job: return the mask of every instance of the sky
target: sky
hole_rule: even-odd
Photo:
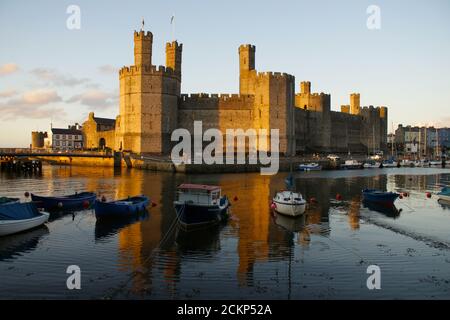
[[[238,93],[238,46],[247,43],[256,45],[256,70],[261,71],[285,72],[295,76],[297,93],[301,81],[311,81],[312,91],[330,93],[332,110],[340,110],[341,104],[349,104],[349,93],[360,92],[362,105],[387,106],[389,110],[389,132],[399,124],[450,126],[450,0],[369,0],[335,0],[219,1],[212,0],[80,1],[46,1],[0,0],[0,147],[27,147],[31,142],[31,131],[39,130],[48,131],[52,122],[54,128],[84,122],[89,112],[94,111],[96,116],[115,118],[119,111],[118,92],[119,88],[118,71],[122,66],[133,64],[133,32],[140,29],[143,17],[145,21],[145,28],[153,33],[153,64],[165,65],[165,43],[174,39],[183,44],[182,93]],[[71,4],[80,8],[80,29],[69,29],[66,23],[71,14],[66,11]],[[375,4],[380,10],[380,29],[369,29],[366,22],[373,14],[366,9]],[[174,15],[174,26],[169,22]]]

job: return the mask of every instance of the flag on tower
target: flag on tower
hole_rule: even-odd
[[[142,18],[142,25],[141,30],[144,30],[144,24],[145,26],[144,18]]]
[[[170,22],[172,24],[173,24],[174,18],[176,16],[172,15]]]

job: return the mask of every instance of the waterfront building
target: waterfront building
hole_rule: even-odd
[[[86,148],[93,149],[106,147],[116,150],[129,151],[140,154],[169,154],[175,142],[171,142],[171,133],[178,128],[185,128],[193,135],[194,121],[202,121],[204,130],[217,127],[223,134],[228,129],[266,129],[270,135],[270,129],[279,129],[279,151],[284,154],[343,152],[365,153],[372,151],[387,151],[387,107],[361,107],[359,93],[350,94],[350,104],[342,107],[342,112],[331,111],[331,94],[311,92],[311,83],[307,81],[300,82],[300,93],[295,92],[295,77],[291,74],[276,72],[259,72],[256,68],[256,47],[250,44],[242,45],[238,48],[239,65],[239,94],[181,94],[183,45],[175,41],[166,44],[166,66],[155,66],[152,62],[153,33],[141,31],[134,33],[134,65],[123,67],[119,72],[120,93],[119,114],[115,120],[108,119],[109,126],[99,126],[98,118],[92,113],[83,125],[83,133]]]
[[[66,151],[75,150],[79,150],[83,148],[83,139],[82,132],[80,126],[77,124],[73,126],[68,126],[68,129],[62,128],[51,128],[52,136],[52,146],[53,150]]]

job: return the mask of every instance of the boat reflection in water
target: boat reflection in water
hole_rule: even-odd
[[[390,205],[373,202],[365,200],[362,201],[364,207],[369,209],[369,210],[378,212],[383,214],[388,217],[395,219],[399,217],[402,209],[397,209],[395,205],[395,204]]]
[[[306,219],[306,215],[301,215],[296,217],[292,217],[283,215],[276,212],[273,212],[273,219],[274,223],[290,232],[301,232],[305,227]]]
[[[177,248],[181,253],[185,253],[202,252],[207,253],[218,252],[220,249],[220,233],[226,224],[222,223],[220,224],[212,225],[202,229],[194,230],[196,231],[188,230],[178,225],[176,230],[175,237],[175,243]]]
[[[450,201],[445,200],[443,199],[439,199],[438,202],[443,209],[447,209],[450,210]]]
[[[37,247],[39,242],[43,236],[49,234],[49,230],[47,226],[44,225],[32,230],[0,238],[0,261],[6,260],[22,254],[28,252],[33,251]]]
[[[149,212],[146,210],[135,216],[112,219],[97,220],[95,224],[95,240],[98,241],[102,240],[107,239],[119,233],[123,229],[135,223],[142,221],[147,220],[149,216]]]

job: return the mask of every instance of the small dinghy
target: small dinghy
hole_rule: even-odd
[[[95,213],[97,219],[114,218],[123,218],[132,216],[145,211],[147,206],[149,205],[149,198],[143,194],[139,196],[129,197],[125,199],[107,202],[98,200],[95,201]]]
[[[45,212],[40,212],[34,203],[24,203],[14,202],[8,204],[0,205],[0,236],[3,236],[17,233],[38,227],[47,222],[49,217],[49,213]]]
[[[387,205],[393,205],[394,201],[399,197],[398,193],[391,192],[387,192],[374,189],[366,189],[362,191],[363,196],[363,200],[366,201],[374,202]]]
[[[449,202],[450,202],[450,189],[449,187],[445,187],[437,194],[439,199],[439,200],[443,200]]]
[[[230,205],[227,195],[221,196],[221,188],[218,186],[191,184],[181,184],[178,188],[178,195],[177,199],[174,203],[178,221],[182,227],[191,228],[195,228],[218,223],[228,218],[228,209]]]
[[[299,166],[299,170],[302,171],[318,171],[322,170],[322,166],[317,163],[306,163],[304,164],[300,164]]]
[[[281,191],[276,194],[272,201],[271,207],[278,213],[290,216],[298,216],[304,213],[306,208],[306,202],[300,193],[292,191]]]
[[[96,197],[95,193],[89,192],[82,192],[64,196],[39,196],[31,193],[31,197],[32,201],[36,202],[38,207],[43,208],[47,210],[69,210],[86,209],[90,207],[94,204]]]

